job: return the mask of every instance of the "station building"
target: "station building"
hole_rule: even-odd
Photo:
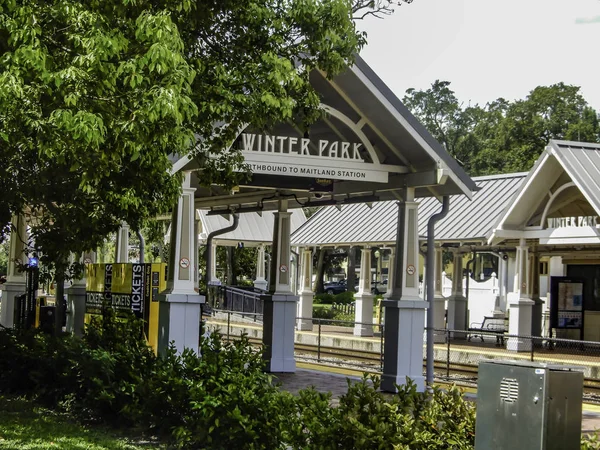
[[[473,178],[478,188],[471,200],[461,196],[450,196],[450,213],[437,224],[435,239],[436,264],[433,269],[435,282],[435,301],[440,303],[434,323],[437,328],[466,330],[472,321],[481,323],[484,317],[509,317],[509,334],[525,336],[551,336],[600,341],[600,145],[576,142],[551,141],[529,172]],[[325,208],[307,221],[292,237],[292,244],[301,247],[352,247],[387,249],[394,254],[394,202],[383,202],[369,206],[354,205],[343,208]],[[424,246],[427,220],[435,213],[435,199],[425,198],[420,201],[419,232],[421,253],[427,250]],[[517,351],[527,351],[530,344],[528,340],[509,339],[508,348]],[[311,298],[308,292],[301,296],[299,315],[309,314]],[[451,254],[452,262],[447,264],[452,282],[444,277],[442,255],[444,251]],[[364,276],[371,278],[370,262],[366,259],[359,265],[368,268]],[[355,334],[371,334],[373,329],[362,327]],[[357,295],[357,306],[362,302],[360,291]],[[370,252],[363,252],[366,258],[370,258]]]

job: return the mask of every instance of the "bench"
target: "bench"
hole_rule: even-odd
[[[491,317],[485,316],[483,322],[479,323],[471,323],[468,329],[469,333],[467,338],[470,342],[472,337],[479,337],[483,343],[484,341],[484,336],[492,334],[496,336],[496,344],[504,346],[504,334],[508,332],[508,318],[498,317]]]

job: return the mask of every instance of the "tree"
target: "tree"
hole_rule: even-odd
[[[62,264],[70,253],[93,248],[124,221],[139,231],[148,219],[169,210],[179,192],[180,178],[167,172],[171,165],[169,155],[193,154],[202,164],[204,183],[236,184],[243,174],[239,153],[225,151],[244,123],[262,130],[279,121],[294,120],[306,126],[320,116],[318,95],[309,84],[309,72],[319,69],[332,76],[342,70],[366,41],[364,35],[357,32],[352,16],[391,11],[393,1],[347,0],[296,1],[258,0],[243,2],[228,0],[137,0],[30,0],[22,2],[0,0],[0,155],[5,165],[0,177],[0,224],[6,224],[14,214],[28,212],[35,244],[43,250],[42,258],[46,264]]]
[[[436,140],[442,144],[449,153],[459,161],[466,171],[470,171],[471,163],[471,158],[479,152],[479,143],[473,133],[474,128],[485,112],[477,105],[464,108],[450,88],[450,82],[437,80],[426,91],[419,91],[412,88],[407,90],[403,102],[430,132]]]
[[[529,170],[547,144],[550,139],[557,139],[596,142],[600,140],[600,128],[596,113],[587,103],[579,91],[579,87],[560,83],[549,86],[540,86],[531,91],[526,99],[516,101],[509,105],[506,111],[504,119],[497,129],[496,150],[502,157],[504,164],[501,169],[503,172],[522,171]]]
[[[380,18],[393,13],[395,6],[400,6],[403,4],[410,4],[414,0],[352,0],[352,10],[353,16],[357,19],[363,19],[366,17],[371,15]]]
[[[561,139],[594,142],[600,141],[600,129],[596,111],[591,108],[579,92],[579,87],[560,84],[536,87],[524,100],[510,102],[500,98],[482,107],[478,105],[463,107],[451,89],[449,82],[436,80],[425,92],[409,89],[403,101],[432,134],[464,167],[472,175],[528,171],[551,139]]]
[[[9,245],[7,241],[0,243],[0,276],[7,275],[8,261],[9,249]]]

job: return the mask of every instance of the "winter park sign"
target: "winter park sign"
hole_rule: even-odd
[[[352,143],[340,141],[319,140],[315,141],[308,138],[300,138],[288,136],[278,136],[242,133],[238,141],[239,145],[246,162],[253,173],[311,178],[322,178],[387,183],[389,171],[397,172],[394,166],[386,167],[378,163],[372,154],[373,163],[365,161],[362,154],[365,150],[362,143]]]

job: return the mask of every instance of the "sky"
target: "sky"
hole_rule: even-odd
[[[600,0],[414,0],[412,4],[396,7],[394,14],[383,19],[368,18],[358,26],[367,33],[368,44],[360,54],[401,100],[407,88],[428,89],[436,79],[449,81],[458,99],[465,104],[483,104],[501,97],[511,101],[525,98],[534,87],[562,82],[582,87],[580,92],[590,105],[600,113]]]

